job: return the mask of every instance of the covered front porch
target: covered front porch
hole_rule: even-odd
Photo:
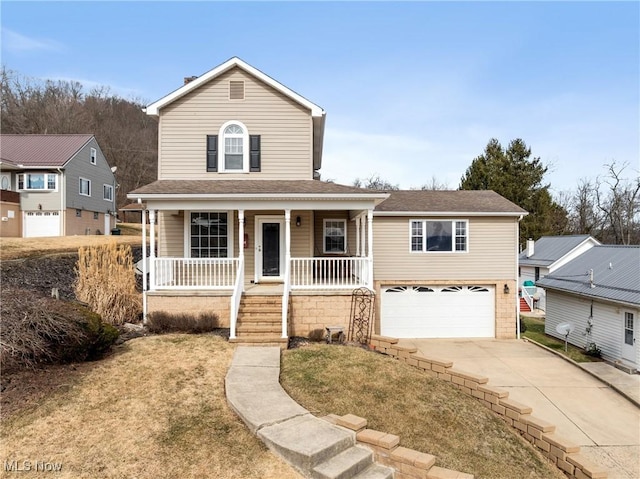
[[[165,307],[172,301],[184,311],[197,304],[201,310],[211,304],[224,305],[221,309],[225,326],[228,318],[231,339],[236,338],[236,327],[243,297],[258,294],[279,297],[280,338],[289,337],[293,309],[299,311],[308,303],[317,308],[318,302],[303,301],[303,296],[316,295],[329,305],[332,297],[346,297],[353,289],[361,287],[373,288],[373,208],[388,195],[378,192],[371,192],[313,181],[313,186],[323,191],[301,194],[290,193],[270,194],[258,199],[246,192],[226,196],[204,195],[197,198],[156,195],[134,195],[140,201],[145,201],[141,222],[149,224],[149,238],[143,236],[144,252],[149,245],[150,256],[144,260],[144,310],[146,319],[150,300],[158,303],[152,310]]]

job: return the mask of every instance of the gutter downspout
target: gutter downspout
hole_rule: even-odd
[[[516,250],[515,254],[516,260],[515,270],[516,286],[515,290],[516,302],[516,326],[517,340],[521,339],[520,320],[520,304],[518,292],[519,288],[518,274],[518,270],[519,244],[519,222],[523,219],[524,215],[520,215],[516,224]]]
[[[65,219],[66,215],[65,200],[65,193],[66,191],[63,184],[64,182],[64,177],[63,170],[58,167],[57,170],[60,175],[59,189],[60,199],[60,218],[61,226],[60,233],[61,231],[61,236],[65,236],[66,230],[66,223]]]

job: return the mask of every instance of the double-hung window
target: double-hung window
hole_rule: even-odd
[[[190,254],[192,258],[225,258],[229,257],[230,236],[227,212],[190,212]]]
[[[90,163],[94,165],[96,165],[97,161],[97,149],[95,148],[91,148],[90,151]]]
[[[465,220],[410,220],[410,252],[464,252],[468,251],[468,222]]]
[[[324,230],[323,234],[324,238],[324,246],[323,253],[342,254],[346,253],[346,220],[342,219],[324,219]]]
[[[18,175],[18,190],[31,190],[52,191],[57,189],[57,175],[48,173],[27,173]]]
[[[103,199],[107,201],[113,201],[113,187],[112,185],[104,184],[103,187]]]
[[[83,196],[91,196],[91,180],[90,180],[80,177],[79,180],[79,194]]]

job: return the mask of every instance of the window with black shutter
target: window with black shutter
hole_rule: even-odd
[[[207,135],[207,154],[206,163],[208,172],[214,172],[218,171],[218,135]]]

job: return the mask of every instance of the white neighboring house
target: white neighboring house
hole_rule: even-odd
[[[600,243],[594,238],[589,235],[569,235],[565,236],[544,236],[535,241],[529,239],[525,250],[521,252],[518,259],[519,273],[519,283],[529,307],[531,307],[531,297],[535,297],[537,301],[536,305],[538,309],[545,310],[546,306],[545,290],[536,284],[538,280],[550,274],[567,263]],[[535,287],[526,287],[526,281],[537,285]]]
[[[545,333],[563,339],[565,338],[555,330],[559,323],[569,323],[574,327],[567,339],[570,343],[580,347],[587,347],[591,342],[600,348],[605,359],[623,364],[636,370],[640,368],[640,279],[640,246],[627,246],[597,245],[540,280],[538,284],[547,290],[547,305],[545,325]]]

